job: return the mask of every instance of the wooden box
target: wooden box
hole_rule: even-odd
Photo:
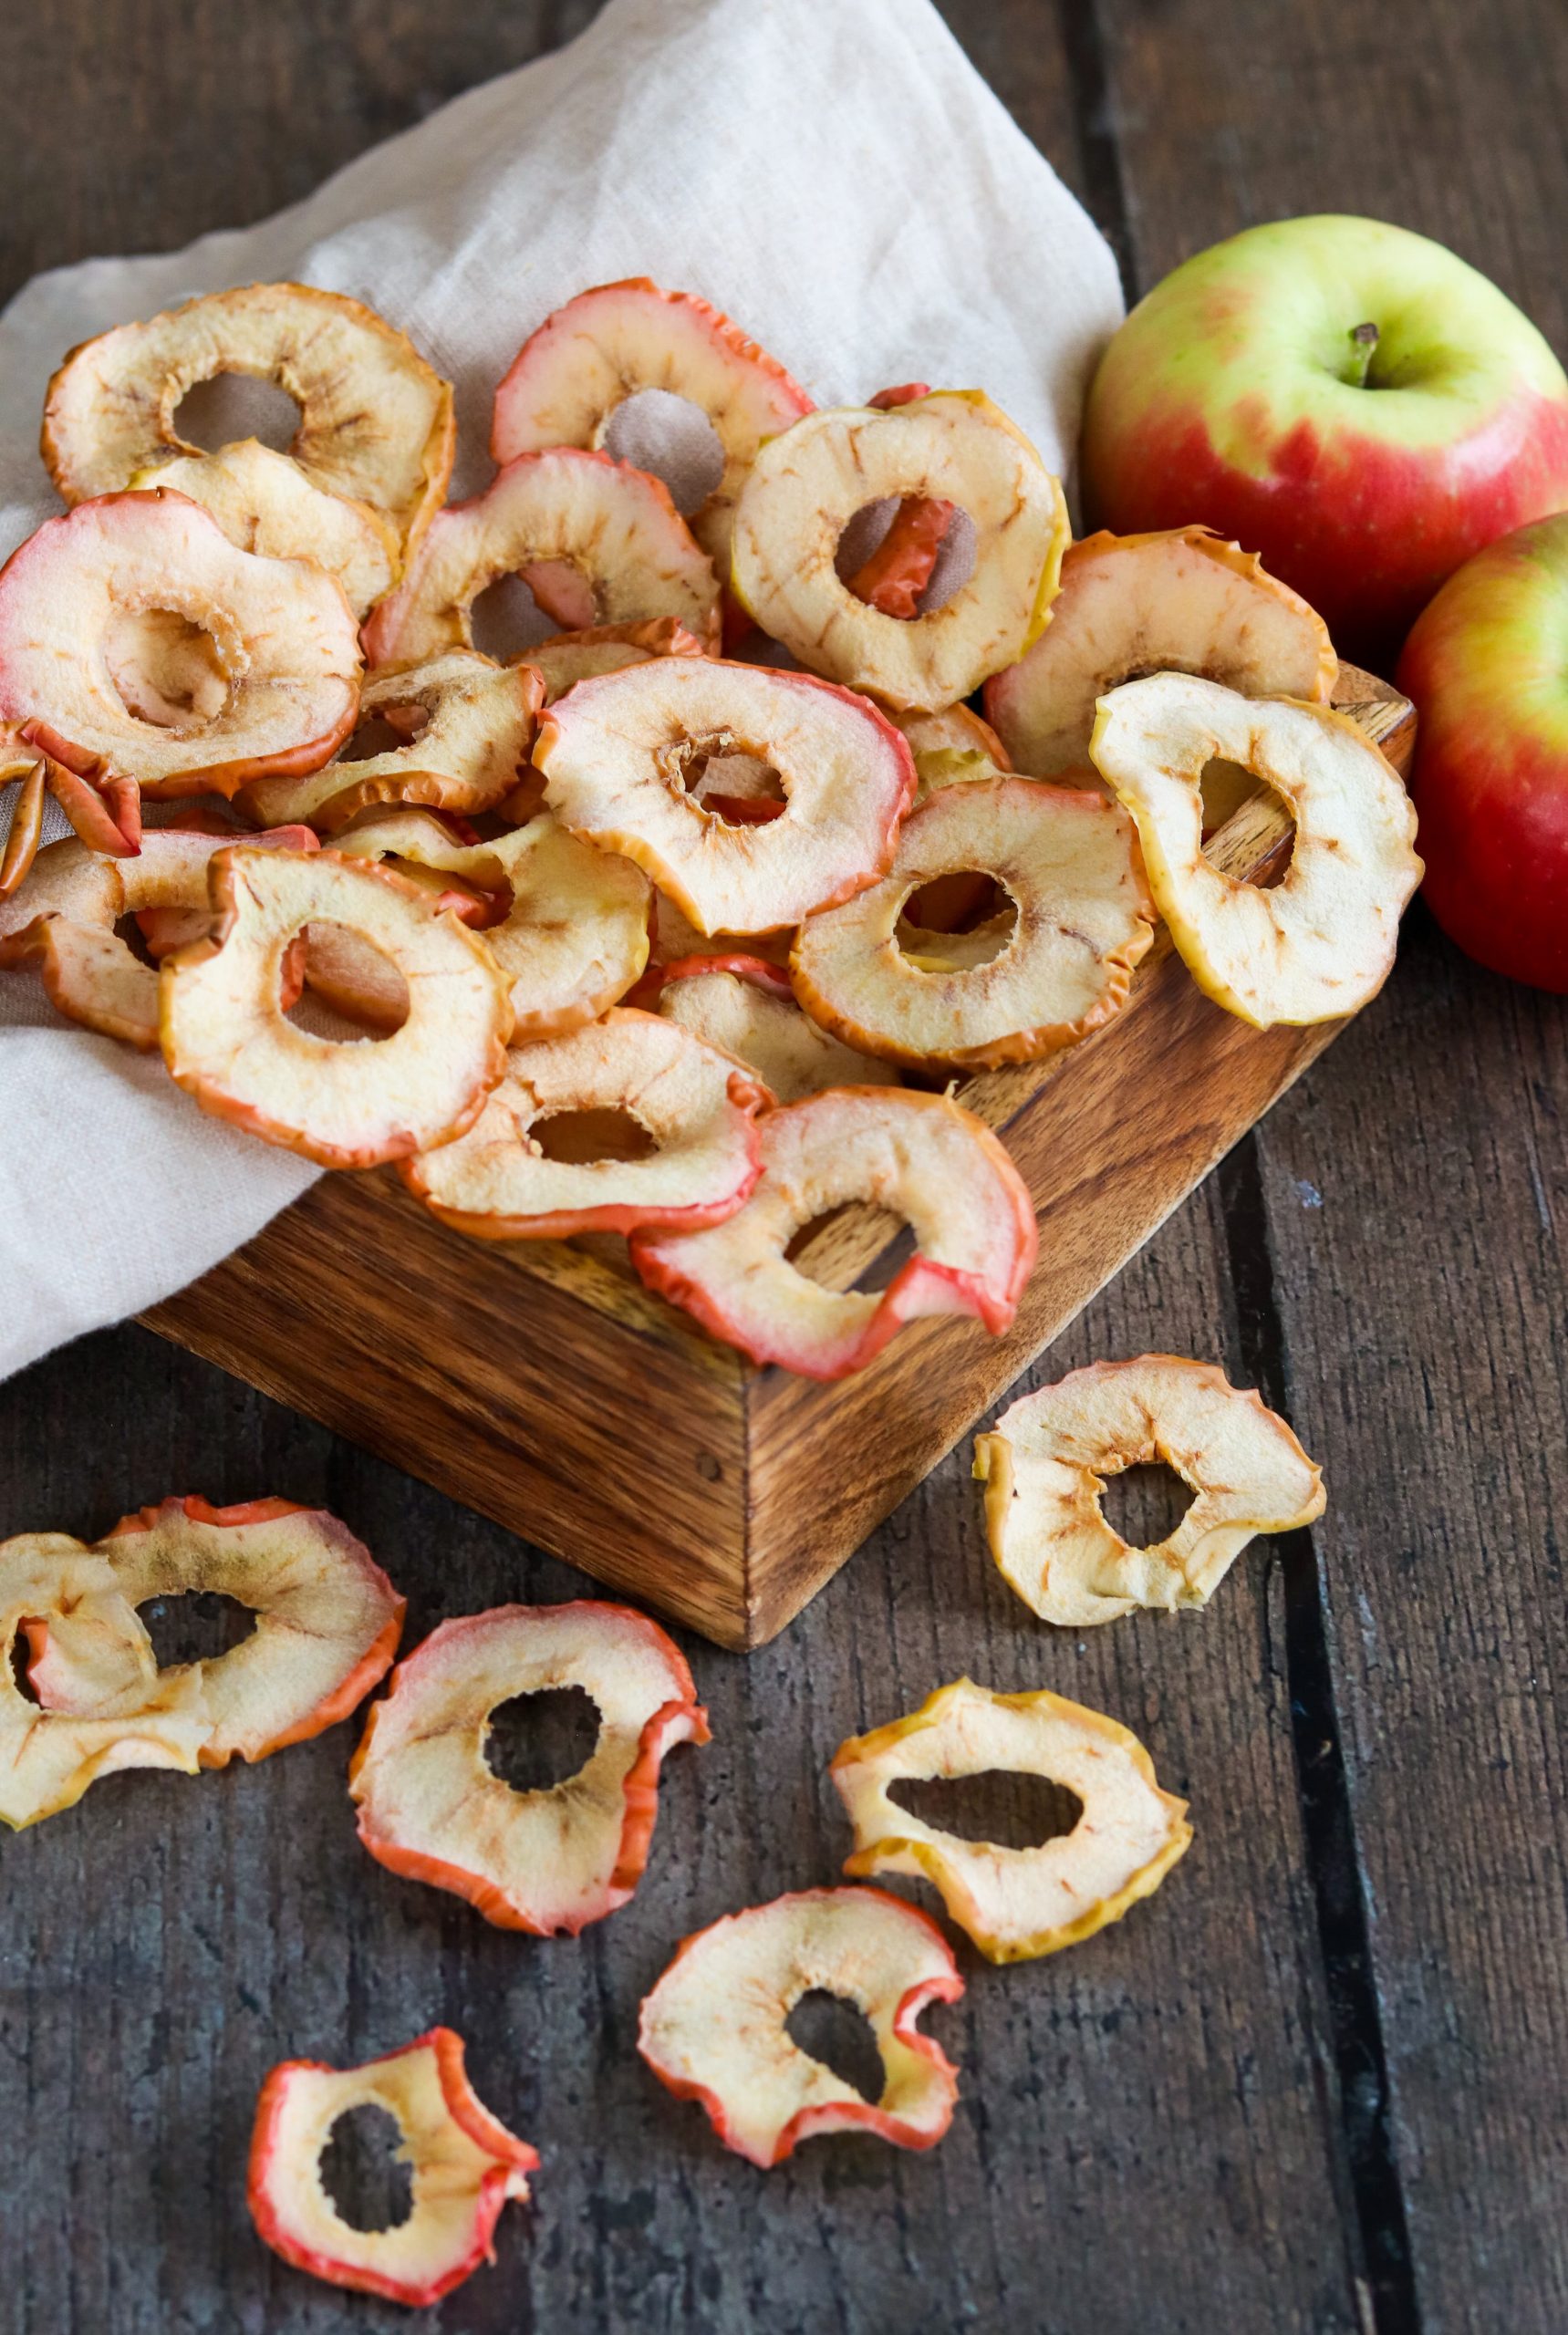
[[[1044,1061],[972,1076],[960,1096],[1002,1136],[1034,1198],[1040,1222],[1040,1260],[1009,1334],[995,1340],[971,1320],[935,1318],[909,1325],[857,1376],[827,1385],[748,1364],[639,1284],[617,1242],[481,1244],[442,1226],[410,1199],[391,1171],[327,1176],[245,1247],[145,1317],[148,1324],[589,1572],[730,1648],[752,1648],[774,1636],[1344,1026],[1252,1030],[1203,998],[1160,929],[1120,1015],[1082,1044]],[[823,1230],[808,1252],[813,1271],[840,1288],[891,1271],[896,1247],[870,1212],[850,1210]],[[1287,827],[1279,808],[1261,794],[1236,811],[1210,848],[1229,872],[1256,877],[1284,858]],[[1402,769],[1415,740],[1412,710],[1379,680],[1346,669],[1335,696]]]

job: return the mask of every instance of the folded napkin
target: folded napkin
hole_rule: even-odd
[[[927,0],[613,0],[571,47],[463,95],[416,128],[357,159],[306,201],[252,228],[207,235],[175,255],[93,261],[35,279],[0,318],[0,555],[58,508],[36,452],[47,379],[67,347],[107,327],[226,285],[288,276],[359,296],[401,327],[458,389],[460,493],[484,483],[491,392],[522,340],[551,309],[587,285],[637,274],[701,294],[732,315],[824,403],[854,402],[908,378],[989,390],[1059,472],[1071,461],[1087,368],[1122,313],[1115,264],[1094,226],[971,67]],[[188,1282],[244,1241],[313,1181],[317,1169],[207,1118],[150,1059],[55,1020],[32,973],[0,973],[0,1377],[75,1334],[128,1315]]]

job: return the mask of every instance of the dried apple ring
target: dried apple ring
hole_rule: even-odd
[[[786,974],[761,959],[739,954],[713,959],[692,958],[661,969],[652,977],[649,997],[659,1013],[752,1069],[777,1103],[788,1104],[836,1086],[898,1084],[898,1072],[842,1044],[804,1012],[794,998]]]
[[[478,594],[507,574],[529,571],[537,598],[562,620],[581,624],[577,609],[546,592],[538,567],[564,563],[600,622],[616,625],[673,617],[704,642],[716,638],[719,601],[713,569],[658,480],[599,453],[559,448],[519,457],[504,467],[482,494],[440,511],[431,524],[400,584],[374,611],[365,629],[366,654],[373,667],[409,666],[472,644],[470,611]]]
[[[1085,765],[1098,699],[1126,680],[1162,669],[1205,677],[1251,698],[1284,697],[1327,702],[1339,668],[1325,625],[1310,605],[1263,568],[1260,559],[1199,525],[1172,531],[1121,537],[1102,532],[1073,545],[1064,555],[1049,627],[1019,662],[992,676],[985,689],[986,714],[1019,770],[1045,778]]]
[[[705,644],[676,618],[663,617],[638,623],[601,626],[573,632],[564,632],[524,651],[515,661],[535,668],[544,681],[545,705],[552,704],[578,681],[667,656],[702,657],[709,653]]]
[[[1153,939],[1152,911],[1126,816],[1102,798],[1008,776],[939,790],[907,819],[888,876],[850,901],[805,919],[791,952],[794,993],[810,1014],[849,1046],[907,1065],[975,1068],[1026,1060],[1077,1042],[1121,1010],[1134,970]],[[996,880],[1016,907],[1016,921],[1002,948],[987,961],[934,970],[927,958],[899,947],[898,920],[910,897],[935,880],[975,871]]]
[[[441,1219],[477,1237],[501,1240],[562,1238],[587,1230],[687,1230],[716,1224],[740,1208],[759,1176],[756,1112],[770,1099],[737,1063],[677,1025],[639,1011],[618,1007],[585,1028],[512,1051],[504,1077],[466,1136],[407,1162],[403,1179]],[[535,1130],[554,1116],[609,1112],[633,1120],[655,1147],[647,1157],[574,1159],[545,1156]]]
[[[208,883],[216,922],[213,937],[165,960],[161,969],[161,1043],[171,1074],[208,1112],[330,1168],[362,1168],[451,1140],[472,1124],[504,1068],[511,1018],[506,982],[481,939],[450,914],[436,914],[427,895],[390,871],[325,853],[307,857],[240,846],[214,853]],[[389,958],[407,984],[410,1009],[401,1028],[379,1043],[334,1043],[287,1022],[279,1000],[286,957],[296,935],[316,921],[344,925]]]
[[[252,438],[232,443],[214,452],[182,455],[136,474],[127,483],[131,492],[169,488],[182,493],[212,513],[230,540],[244,549],[270,557],[313,560],[337,581],[357,620],[394,585],[401,562],[398,533],[388,519],[366,503],[348,501],[313,483],[295,461]]]
[[[258,284],[200,296],[143,322],[119,326],[74,348],[49,383],[42,435],[42,454],[56,486],[68,504],[120,489],[138,472],[172,455],[200,453],[175,432],[176,412],[188,389],[222,373],[271,380],[298,403],[302,420],[288,452],[308,480],[329,493],[369,504],[390,522],[406,545],[445,496],[456,441],[452,388],[421,358],[407,337],[358,300],[312,286],[283,282]]]
[[[504,2128],[480,2103],[465,2073],[463,2040],[452,2029],[439,2026],[385,2057],[346,2070],[306,2060],[285,2062],[272,2069],[260,2091],[248,2164],[247,2202],[258,2234],[286,2261],[324,2281],[415,2307],[433,2304],[494,2257],[493,2233],[504,2203],[529,2197],[528,2174],[539,2167],[538,2153]],[[411,2209],[406,2220],[387,2228],[363,2229],[345,2220],[333,2206],[320,2179],[320,2159],[338,2119],[364,2105],[378,2108],[395,2118],[403,2137],[402,2159],[411,2166]]]
[[[1109,1718],[1045,1690],[1008,1695],[982,1688],[966,1677],[937,1690],[911,1715],[841,1746],[828,1769],[854,1829],[856,1846],[844,1869],[857,1878],[888,1873],[927,1879],[939,1890],[948,1915],[994,1964],[1035,1958],[1081,1941],[1124,1916],[1132,1904],[1151,1894],[1192,1841],[1186,1802],[1158,1788],[1147,1751],[1131,1732]],[[1011,1849],[963,1838],[928,1824],[891,1800],[889,1787],[899,1780],[971,1776],[996,1770],[1044,1776],[1069,1790],[1082,1804],[1074,1830],[1031,1848]]]
[[[330,757],[353,725],[358,700],[359,650],[353,619],[338,585],[318,566],[262,557],[234,545],[211,514],[182,495],[161,491],[106,496],[43,524],[0,569],[0,720],[19,722],[28,739],[80,777],[133,780],[150,795],[233,792],[248,778],[312,771]]]
[[[655,1821],[659,1768],[677,1742],[707,1743],[711,1735],[686,1663],[670,1637],[646,1616],[618,1603],[584,1600],[556,1606],[507,1606],[443,1623],[397,1667],[388,1696],[374,1706],[349,1772],[362,1843],[388,1869],[462,1895],[495,1925],[540,1935],[576,1934],[628,1902],[644,1872]],[[515,1790],[489,1768],[484,1749],[493,1710],[514,1697],[568,1687],[582,1688],[598,1708],[601,1732],[583,1769],[548,1790]]]
[[[250,1763],[319,1734],[352,1712],[390,1667],[401,1628],[404,1603],[364,1546],[336,1517],[275,1498],[216,1509],[197,1495],[168,1500],[123,1518],[98,1549],[130,1606],[194,1592],[219,1593],[246,1606],[258,1617],[253,1633],[224,1654],[157,1672],[159,1689],[169,1692],[186,1675],[194,1678],[211,1716],[199,1755],[202,1768],[223,1768],[235,1756]],[[45,1710],[94,1715],[100,1691],[76,1618],[68,1614],[30,1632],[29,1681]]]
[[[1322,1476],[1285,1422],[1264,1406],[1255,1391],[1232,1388],[1216,1366],[1162,1354],[1093,1365],[1015,1402],[975,1444],[974,1475],[985,1484],[986,1524],[992,1552],[1006,1581],[1043,1620],[1074,1629],[1115,1620],[1139,1606],[1169,1611],[1204,1605],[1244,1545],[1258,1533],[1291,1531],[1321,1515],[1325,1502]],[[1168,1464],[1195,1495],[1176,1531],[1158,1546],[1133,1549],[1109,1526],[1099,1505],[1105,1478],[1131,1466]]]
[[[946,753],[962,757],[977,755],[990,763],[996,773],[1009,774],[1013,767],[997,732],[967,705],[960,702],[937,711],[894,711],[889,717],[909,741],[919,768],[922,758]]]
[[[919,2151],[934,2146],[951,2124],[958,2072],[934,2040],[919,2032],[917,2022],[928,2002],[958,2000],[964,1989],[950,1948],[932,1920],[898,1898],[875,1888],[837,1888],[800,1891],[729,1916],[686,1938],[641,2007],[638,2050],[658,2078],[678,2097],[700,2102],[723,2144],[765,2170],[784,2161],[804,2139],[840,2131],[867,2130],[899,2147]],[[791,2039],[785,2023],[796,2002],[812,1991],[826,1991],[858,2006],[872,2028],[887,2076],[880,2100],[873,2103]]]
[[[885,870],[913,791],[913,762],[904,739],[867,700],[806,675],[783,674],[727,660],[670,658],[584,682],[542,717],[534,759],[545,774],[547,802],[567,827],[635,861],[701,931],[770,931],[862,889]],[[732,827],[695,801],[687,780],[712,756],[747,756],[776,771],[786,798],[783,814],[763,824]]]
[[[748,476],[735,517],[732,589],[755,622],[810,669],[902,708],[948,708],[1023,652],[1046,623],[1070,530],[1061,488],[1015,425],[980,391],[946,391],[887,410],[836,410],[809,414],[763,450]],[[836,573],[838,538],[858,508],[894,494],[950,502],[967,513],[976,536],[973,571],[941,607],[906,621],[867,606]]]
[[[1248,699],[1205,680],[1161,672],[1125,685],[1100,701],[1091,749],[1095,764],[1136,823],[1153,898],[1196,982],[1217,1003],[1255,1027],[1308,1023],[1350,1015],[1376,993],[1394,962],[1400,916],[1425,872],[1415,848],[1416,814],[1400,779],[1375,744],[1349,718],[1324,705]],[[1237,880],[1212,867],[1202,853],[1202,772],[1214,758],[1237,763],[1272,786],[1294,816],[1295,833],[1290,868],[1272,889]]]
[[[694,1315],[711,1334],[762,1363],[776,1363],[806,1376],[832,1380],[865,1366],[905,1322],[929,1313],[968,1313],[998,1335],[1010,1324],[1036,1254],[1037,1234],[1030,1196],[1002,1144],[980,1120],[945,1096],[895,1090],[837,1088],[767,1114],[759,1125],[763,1175],[742,1209],[702,1233],[639,1233],[631,1242],[632,1260],[643,1282]],[[872,1202],[909,1221],[916,1251],[880,1293],[832,1292],[796,1269],[784,1253],[795,1232],[817,1219],[854,1200]]]

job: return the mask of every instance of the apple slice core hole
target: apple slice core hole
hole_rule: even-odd
[[[497,578],[474,597],[468,614],[473,647],[483,654],[503,663],[515,660],[524,650],[552,638],[561,628],[553,617],[545,614],[523,576],[508,574]]]
[[[533,1122],[529,1138],[544,1157],[564,1164],[587,1165],[606,1162],[628,1163],[650,1157],[659,1147],[653,1136],[632,1114],[617,1106],[558,1112]]]
[[[638,391],[616,407],[603,430],[602,447],[612,458],[661,479],[682,518],[691,516],[720,485],[726,463],[723,446],[709,415],[695,402],[670,391],[651,388]]]
[[[1193,1492],[1174,1468],[1163,1461],[1129,1466],[1106,1478],[1097,1502],[1104,1521],[1132,1549],[1161,1546],[1175,1533],[1191,1505]]]
[[[408,1020],[410,1000],[407,981],[400,967],[362,931],[327,919],[314,919],[306,928],[307,960],[322,981],[319,991],[309,980],[284,1016],[296,1028],[327,1043],[379,1043],[396,1034]],[[362,992],[367,1011],[360,1011],[358,998]]]
[[[1079,1795],[1050,1778],[1020,1770],[989,1769],[950,1777],[900,1778],[887,1788],[894,1804],[930,1827],[964,1840],[1025,1852],[1073,1832],[1085,1811]]]
[[[168,607],[123,607],[107,628],[101,646],[110,680],[126,711],[137,721],[182,735],[198,732],[223,711],[230,697],[230,681],[218,644],[211,631],[182,611]]]
[[[413,2210],[412,2171],[400,2155],[404,2134],[396,2115],[371,2102],[347,2109],[333,2122],[318,2164],[321,2183],[338,2217],[355,2230],[376,2233],[399,2227],[410,2219]]]
[[[885,1246],[906,1235],[905,1247],[913,1236],[904,1217],[868,1202],[848,1202],[822,1212],[800,1226],[784,1247],[784,1258],[805,1278],[825,1288],[840,1292],[861,1282],[859,1227],[869,1221],[878,1240],[878,1266],[865,1275],[864,1287],[880,1287],[903,1259],[885,1260]],[[846,1270],[840,1244],[831,1238],[835,1229],[852,1219],[857,1228],[853,1269]],[[887,1264],[886,1274],[877,1269]]]
[[[1007,889],[985,870],[961,870],[936,878],[909,896],[894,932],[898,947],[907,953],[921,953],[930,932],[965,939],[962,961],[967,966],[989,963],[1011,943],[1017,927],[1018,905]]]
[[[1219,831],[1242,804],[1263,795],[1291,831],[1277,852],[1257,877],[1248,879],[1259,888],[1274,888],[1288,876],[1293,856],[1295,824],[1294,812],[1285,797],[1265,778],[1221,756],[1206,762],[1199,783],[1203,804],[1202,824],[1205,856],[1211,859],[1210,844]]]
[[[785,2019],[785,2031],[794,2045],[856,2091],[869,2105],[878,2103],[886,2085],[886,2070],[871,2024],[857,2004],[826,1988],[811,1988],[797,2000]]]
[[[244,1642],[255,1629],[255,1614],[241,1602],[219,1592],[193,1591],[150,1600],[138,1609],[161,1669],[218,1658]]]
[[[16,1690],[25,1701],[36,1707],[40,1707],[38,1697],[32,1686],[29,1675],[31,1654],[26,1620],[18,1623],[8,1650],[7,1659],[12,1681]]]
[[[487,1765],[497,1779],[517,1792],[547,1792],[574,1779],[591,1759],[602,1730],[599,1707],[583,1687],[573,1686],[520,1694],[500,1704],[491,1712],[483,1750]]]
[[[174,434],[184,446],[211,454],[241,440],[254,439],[275,452],[289,452],[293,448],[303,420],[300,405],[281,386],[268,378],[221,371],[192,386],[177,407],[171,422]]]

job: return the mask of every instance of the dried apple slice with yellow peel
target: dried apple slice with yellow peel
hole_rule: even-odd
[[[803,1375],[833,1380],[866,1365],[905,1322],[929,1313],[976,1315],[994,1335],[1009,1326],[1036,1255],[1036,1227],[1030,1196],[1003,1147],[980,1120],[948,1097],[899,1090],[836,1088],[767,1114],[758,1125],[763,1174],[744,1206],[726,1221],[701,1233],[638,1233],[631,1240],[632,1260],[643,1282],[691,1313],[714,1335],[762,1363],[777,1363]],[[855,1201],[870,1202],[909,1222],[916,1251],[881,1292],[833,1292],[799,1271],[784,1253],[794,1235],[815,1219]]]
[[[589,1230],[631,1232],[642,1228],[689,1230],[716,1224],[741,1207],[759,1175],[756,1113],[771,1099],[736,1062],[676,1024],[634,1009],[616,1008],[587,1027],[512,1051],[504,1079],[466,1136],[404,1164],[403,1179],[441,1220],[477,1237],[501,1240],[561,1238]],[[654,1147],[645,1157],[586,1158],[546,1156],[537,1130],[555,1116],[610,1113],[633,1122]]]
[[[894,1873],[927,1879],[939,1890],[948,1915],[994,1964],[1036,1958],[1088,1938],[1152,1893],[1192,1841],[1186,1802],[1158,1788],[1148,1754],[1132,1732],[1110,1718],[1046,1690],[1000,1695],[964,1678],[937,1690],[911,1715],[842,1745],[828,1769],[854,1829],[856,1846],[844,1869],[854,1877]],[[1012,1849],[966,1839],[926,1823],[892,1800],[889,1788],[900,1780],[974,1776],[992,1770],[1042,1776],[1066,1789],[1081,1804],[1074,1829],[1031,1848]]]
[[[130,491],[176,490],[209,511],[233,543],[248,551],[276,558],[313,560],[336,578],[357,620],[392,586],[401,564],[398,531],[384,515],[365,503],[352,502],[314,485],[296,462],[252,438],[230,443],[215,452],[187,454],[138,472],[127,482]]]
[[[182,495],[162,490],[106,496],[45,523],[0,569],[0,720],[19,722],[26,737],[81,779],[132,782],[149,795],[232,793],[251,777],[312,771],[327,760],[354,725],[361,661],[354,620],[337,582],[310,563],[265,558],[234,546],[211,514]]]
[[[28,874],[41,844],[48,765],[41,754],[25,747],[18,752],[12,752],[4,738],[0,736],[0,787],[14,782],[19,783],[0,856],[0,903],[12,897]]]
[[[350,1714],[390,1667],[400,1632],[405,1603],[365,1547],[335,1516],[275,1498],[216,1509],[197,1496],[170,1499],[122,1519],[99,1548],[130,1607],[191,1593],[221,1593],[255,1614],[254,1631],[225,1654],[157,1672],[158,1691],[171,1694],[184,1677],[194,1679],[211,1717],[199,1753],[202,1768],[223,1767],[235,1756],[250,1763],[317,1735]],[[94,1717],[102,1694],[88,1641],[69,1612],[30,1631],[29,1681],[44,1710]]]
[[[659,1772],[665,1754],[678,1742],[707,1743],[710,1732],[685,1661],[668,1635],[645,1615],[616,1603],[584,1600],[556,1606],[507,1606],[443,1623],[396,1668],[389,1695],[374,1706],[349,1772],[361,1840],[375,1858],[394,1872],[457,1893],[498,1925],[542,1935],[578,1933],[629,1900],[645,1868],[656,1817]],[[484,1749],[493,1710],[515,1697],[576,1686],[587,1694],[599,1711],[600,1729],[593,1752],[577,1773],[548,1789],[517,1791],[489,1768]]]
[[[673,617],[704,642],[717,638],[718,587],[711,566],[659,481],[599,453],[562,448],[521,456],[503,468],[482,494],[436,514],[400,584],[373,612],[365,629],[366,652],[372,667],[410,666],[472,644],[470,610],[479,594],[505,575],[566,562],[590,591],[593,615],[608,625]],[[582,623],[576,607],[565,621]],[[535,574],[536,598],[545,580]]]
[[[535,668],[544,681],[545,704],[552,704],[580,680],[666,656],[702,657],[709,653],[704,642],[676,618],[664,617],[639,623],[603,626],[561,634],[523,652],[515,661]]]
[[[1090,748],[1096,766],[1135,821],[1154,900],[1193,977],[1210,998],[1254,1027],[1316,1022],[1353,1013],[1377,992],[1394,962],[1400,916],[1425,872],[1415,850],[1416,814],[1399,777],[1370,739],[1347,717],[1326,706],[1282,700],[1254,700],[1200,678],[1161,672],[1124,685],[1101,700]],[[1269,784],[1292,813],[1295,832],[1289,870],[1272,889],[1233,878],[1210,865],[1202,848],[1204,769],[1216,758],[1235,763]]]
[[[777,1103],[789,1104],[836,1086],[898,1084],[897,1071],[844,1045],[808,1017],[795,1001],[786,974],[760,958],[736,955],[713,959],[693,958],[659,970],[639,995],[663,1015],[753,1070]]]
[[[994,1561],[1009,1583],[1043,1620],[1074,1629],[1114,1620],[1139,1606],[1169,1611],[1204,1605],[1244,1545],[1258,1533],[1291,1531],[1321,1515],[1326,1500],[1320,1473],[1285,1422],[1264,1406],[1255,1391],[1232,1388],[1216,1366],[1158,1354],[1087,1366],[1014,1403],[975,1443],[974,1474],[984,1483],[987,1531]],[[1133,1549],[1108,1525],[1099,1504],[1105,1479],[1127,1466],[1168,1464],[1195,1495],[1176,1531],[1157,1547]]]
[[[264,2242],[294,2267],[331,2284],[415,2307],[432,2305],[494,2257],[493,2229],[505,2202],[528,2199],[528,2177],[540,2164],[535,2149],[514,2136],[480,2103],[465,2072],[463,2041],[452,2029],[438,2027],[381,2059],[345,2070],[307,2060],[285,2062],[271,2070],[260,2092],[249,2157],[246,2203]],[[362,2229],[339,2216],[321,2183],[320,2161],[337,2119],[368,2105],[393,2117],[403,2139],[400,2156],[411,2169],[411,2209],[406,2220],[387,2228]]]
[[[884,872],[914,788],[913,763],[906,741],[867,700],[807,675],[779,673],[727,660],[668,658],[583,682],[542,717],[534,759],[545,774],[546,800],[566,825],[601,846],[633,859],[702,932],[772,931],[859,890]],[[711,757],[748,757],[776,773],[786,798],[783,813],[763,824],[732,826],[695,801],[690,784]]]
[[[918,2030],[919,2016],[930,2001],[955,2002],[965,1990],[950,1949],[933,1921],[896,1896],[874,1888],[838,1888],[801,1891],[724,1918],[686,1938],[641,2007],[638,2049],[654,2073],[677,2097],[700,2102],[723,2144],[764,2170],[782,2163],[804,2139],[841,2131],[866,2131],[905,2149],[921,2151],[939,2143],[951,2123],[958,2073],[935,2040]],[[887,2078],[875,2103],[793,2042],[785,2023],[800,1998],[817,1990],[856,2004],[870,2023]]]
[[[210,862],[210,895],[216,922],[213,938],[167,958],[161,968],[160,1039],[170,1074],[210,1113],[330,1168],[363,1168],[452,1140],[471,1125],[505,1065],[511,1015],[506,982],[481,939],[449,913],[437,913],[424,892],[389,870],[327,852],[306,856],[237,846],[218,850]],[[389,959],[408,986],[409,1008],[403,1026],[379,1043],[326,1041],[287,1022],[280,998],[286,955],[297,934],[317,922],[341,924]]]
[[[981,392],[948,390],[888,410],[837,409],[807,415],[762,451],[742,490],[734,532],[732,589],[757,624],[810,669],[902,708],[947,708],[1021,656],[1046,623],[1069,531],[1062,489],[1014,424]],[[947,501],[965,512],[976,531],[974,568],[941,607],[906,621],[866,605],[838,576],[834,563],[839,537],[857,509],[891,494]]]
[[[1266,571],[1258,558],[1199,525],[1168,532],[1119,537],[1102,532],[1073,545],[1065,554],[1048,628],[1018,662],[997,673],[985,685],[985,712],[1020,771],[1046,778],[1085,765],[1098,699],[1129,679],[1166,669],[1209,678],[1250,698],[1287,697],[1326,703],[1339,668],[1326,628],[1309,604]]]
[[[452,388],[421,359],[406,337],[358,300],[312,286],[281,281],[202,296],[144,321],[114,327],[71,350],[49,383],[42,435],[42,455],[57,487],[68,504],[119,490],[138,472],[174,455],[200,454],[176,433],[176,413],[188,389],[222,373],[270,380],[296,401],[302,419],[288,452],[312,483],[331,494],[369,504],[389,521],[405,545],[417,535],[445,494],[456,441]]]
[[[0,1821],[16,1830],[72,1805],[98,1776],[130,1767],[159,1767],[193,1774],[212,1720],[197,1678],[161,1676],[148,1635],[105,1556],[62,1533],[24,1534],[0,1543]],[[83,1676],[92,1680],[95,1707],[90,1717],[43,1710],[21,1691],[12,1664],[17,1642],[68,1618],[78,1634]]]
[[[997,732],[967,705],[960,702],[937,711],[895,711],[888,715],[909,741],[919,769],[923,758],[946,753],[961,757],[981,756],[1000,774],[1011,773],[1012,765]]]

